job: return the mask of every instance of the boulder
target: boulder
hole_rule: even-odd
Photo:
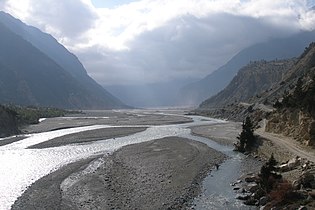
[[[288,163],[283,164],[278,167],[278,169],[282,172],[286,172],[294,169],[298,166],[300,165],[301,159],[300,157],[296,157],[288,161]]]

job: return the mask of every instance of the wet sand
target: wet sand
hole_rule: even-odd
[[[45,177],[35,182],[13,205],[13,209],[129,209],[179,209],[191,203],[193,196],[197,196],[200,191],[200,185],[202,180],[213,166],[222,162],[226,158],[223,154],[212,149],[199,142],[177,137],[168,137],[162,139],[126,146],[118,150],[111,155],[106,155],[100,158],[93,160],[101,163],[96,170],[85,173],[80,173],[90,160],[86,160],[68,165]],[[77,179],[73,182],[63,182],[70,174]],[[61,182],[63,187],[60,187]],[[50,190],[51,187],[55,188]]]
[[[116,138],[130,135],[134,134],[138,132],[146,131],[146,127],[120,127],[118,128],[106,128],[87,131],[67,135],[63,136],[31,146],[30,149],[40,149],[45,148],[62,146],[70,144],[79,143],[85,143],[100,140],[104,140],[112,138]]]

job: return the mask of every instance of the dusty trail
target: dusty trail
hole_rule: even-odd
[[[262,128],[256,130],[255,133],[258,135],[271,141],[275,144],[285,148],[297,156],[299,156],[315,163],[315,153],[314,149],[307,148],[308,151],[307,151],[301,147],[298,143],[291,138],[287,137],[277,134],[269,133],[264,131],[264,126],[262,126]]]

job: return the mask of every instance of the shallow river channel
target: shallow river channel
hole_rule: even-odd
[[[245,157],[241,155],[233,152],[231,147],[221,145],[208,139],[191,135],[189,127],[201,125],[210,125],[214,123],[224,123],[224,121],[197,116],[184,116],[193,120],[193,122],[180,124],[162,125],[134,125],[112,126],[114,125],[97,124],[86,126],[29,134],[25,139],[0,147],[0,209],[9,209],[16,199],[35,181],[69,163],[85,158],[102,154],[110,153],[125,145],[143,142],[170,136],[176,136],[183,137],[200,141],[215,149],[224,153],[230,158],[221,165],[219,170],[212,170],[211,174],[203,181],[203,193],[194,200],[195,209],[250,209],[234,199],[236,195],[232,190],[230,184],[236,180],[241,174],[240,166]],[[145,131],[124,137],[103,140],[82,144],[75,144],[64,146],[42,149],[27,149],[27,147],[58,137],[66,135],[94,129],[114,127],[138,127],[142,126],[149,127]],[[137,114],[140,118],[142,113],[140,111]],[[158,113],[161,115],[170,115],[168,114]],[[64,119],[58,118],[59,122]]]

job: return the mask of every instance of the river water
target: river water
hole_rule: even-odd
[[[103,140],[85,144],[76,144],[52,148],[40,149],[27,149],[27,147],[58,137],[83,131],[113,127],[118,127],[120,126],[98,125],[86,126],[52,131],[33,134],[29,134],[26,138],[20,141],[0,147],[0,209],[9,209],[14,202],[32,183],[46,175],[69,163],[85,158],[113,152],[123,146],[130,144],[138,143],[171,136],[178,136],[192,139],[206,143],[208,146],[224,153],[231,158],[226,161],[220,166],[220,170],[214,171],[204,180],[203,187],[203,192],[200,197],[196,198],[194,202],[196,209],[248,209],[239,202],[235,200],[235,195],[231,190],[230,184],[238,178],[241,174],[239,167],[244,157],[233,152],[231,147],[221,145],[208,139],[191,135],[189,127],[201,125],[209,125],[215,123],[224,123],[224,121],[197,116],[188,116],[194,120],[190,123],[167,125],[145,126],[149,128],[142,132],[120,138]]]

